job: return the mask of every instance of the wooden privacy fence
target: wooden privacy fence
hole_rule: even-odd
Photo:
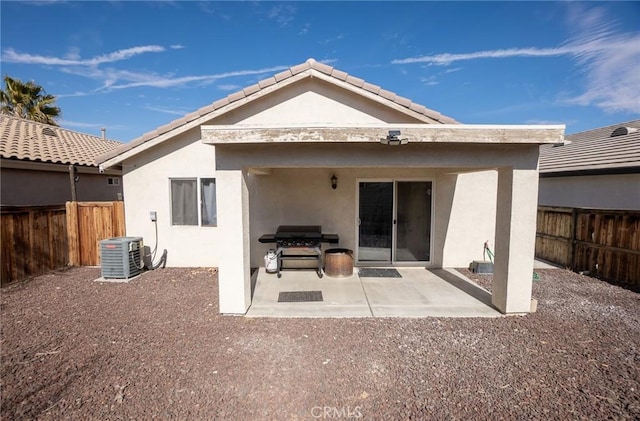
[[[125,236],[124,202],[67,202],[66,206],[69,252],[69,265],[94,266],[100,264],[100,258],[99,241],[108,238]]]
[[[640,286],[640,211],[627,211],[548,207],[540,206],[537,215],[536,257],[567,267],[575,271],[585,271],[592,275],[609,281]]]
[[[51,270],[66,266],[68,259],[68,250],[66,228],[66,214],[64,206],[38,206],[36,207],[3,207],[1,211],[1,234],[2,238],[1,255],[2,266],[0,284],[4,285],[12,281],[19,280],[45,273]]]
[[[124,209],[124,202],[117,202],[67,202],[66,206],[6,207],[2,207],[0,224],[2,238],[1,255],[1,264],[2,268],[0,283],[4,285],[10,282],[38,275],[70,265],[100,265],[99,241],[106,238],[125,236]]]

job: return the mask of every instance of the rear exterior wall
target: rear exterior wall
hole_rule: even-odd
[[[621,174],[619,175],[603,175],[560,177],[546,177],[540,179],[539,196],[539,205],[544,206],[622,210],[640,210],[640,174]]]
[[[69,174],[65,168],[60,171],[54,171],[30,170],[10,168],[2,168],[0,176],[1,189],[0,199],[3,206],[29,206],[62,205],[71,200],[71,186]],[[79,172],[76,186],[76,197],[78,201],[111,201],[122,200],[122,178],[118,176],[108,176],[98,174],[98,169],[94,168],[95,174]],[[111,185],[107,183],[109,177],[118,179],[118,185]]]
[[[481,260],[484,241],[493,244],[495,232],[496,172],[492,170],[480,170],[469,172],[456,172],[449,168],[355,167],[325,167],[324,161],[318,163],[321,167],[272,168],[266,171],[267,175],[257,175],[245,170],[249,199],[250,262],[253,268],[264,264],[263,256],[270,245],[257,242],[261,234],[273,232],[280,224],[298,224],[321,225],[324,231],[340,235],[340,246],[355,250],[357,230],[357,188],[359,180],[425,180],[434,182],[431,254],[430,267],[467,267],[472,260]],[[124,163],[124,186],[127,236],[142,236],[146,245],[152,249],[156,246],[155,229],[157,224],[157,245],[159,254],[165,248],[168,252],[167,265],[177,267],[218,267],[220,251],[226,242],[219,227],[171,226],[170,178],[216,178],[216,146],[203,144],[198,140],[199,132],[191,131]],[[334,173],[338,180],[338,189],[332,190],[330,179]],[[157,215],[157,222],[152,222],[149,215],[153,210]],[[226,204],[217,202],[218,209]]]

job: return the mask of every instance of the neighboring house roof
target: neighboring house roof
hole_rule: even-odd
[[[116,141],[104,139],[100,137],[76,132],[59,127],[20,118],[0,113],[0,158],[61,164],[70,164],[86,166],[96,166],[95,157],[114,150],[124,144]]]
[[[565,145],[542,145],[540,152],[540,163],[539,168],[541,177],[550,176],[608,173],[625,173],[640,172],[640,119],[573,134],[565,135]]]
[[[360,93],[383,103],[392,104],[423,123],[442,124],[457,124],[454,119],[415,103],[408,99],[339,70],[310,58],[306,62],[292,67],[275,75],[227,96],[157,129],[147,133],[124,146],[112,152],[99,157],[96,162],[101,163],[131,150],[161,136],[190,129],[198,125],[203,124],[240,104],[245,104],[256,98],[260,98],[266,91],[271,92],[303,77],[312,77],[316,75],[337,85],[346,84]]]

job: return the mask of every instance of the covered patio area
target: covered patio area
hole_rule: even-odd
[[[561,131],[549,128],[465,126],[452,127],[409,127],[399,131],[413,134],[410,144],[398,146],[380,144],[380,127],[359,128],[360,139],[344,141],[328,133],[312,143],[276,141],[274,137],[291,130],[286,128],[256,129],[207,126],[202,127],[203,141],[216,146],[216,202],[226,205],[218,209],[218,230],[226,245],[219,250],[220,309],[222,313],[268,315],[257,311],[273,311],[262,306],[261,298],[277,303],[278,294],[296,289],[275,290],[288,281],[285,277],[275,285],[264,286],[259,271],[255,294],[251,294],[251,268],[260,267],[270,246],[259,242],[262,235],[274,233],[280,225],[320,226],[323,234],[339,235],[339,247],[353,250],[355,267],[386,266],[405,272],[400,280],[381,282],[384,278],[368,279],[356,276],[352,282],[343,280],[333,290],[321,290],[329,281],[312,287],[323,292],[323,304],[336,302],[352,315],[395,315],[410,316],[445,315],[449,310],[448,297],[466,284],[464,279],[440,268],[465,267],[482,256],[484,242],[495,244],[495,270],[493,295],[471,295],[476,308],[468,315],[493,314],[495,310],[503,314],[521,314],[530,312],[536,215],[538,144],[554,142]],[[337,301],[333,294],[344,288],[361,289],[360,300]],[[320,313],[328,305],[304,303],[306,311]],[[350,128],[336,128],[336,133],[352,133]],[[276,307],[301,307],[298,302]],[[305,291],[318,281],[314,279],[305,285]],[[463,303],[470,294],[461,291]],[[455,311],[461,311],[458,299]]]
[[[473,282],[454,269],[429,269],[413,267],[395,268],[400,277],[372,277],[359,275],[361,268],[354,268],[352,276],[340,278],[325,277],[319,278],[314,271],[284,271],[281,278],[266,272],[262,266],[252,275],[255,283],[251,305],[246,313],[246,317],[498,317],[503,314],[492,306],[490,293]],[[301,299],[306,301],[278,301],[288,298]]]

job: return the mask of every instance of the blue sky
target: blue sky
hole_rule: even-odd
[[[57,97],[63,113],[60,126],[81,132],[100,135],[100,127],[106,127],[108,137],[125,143],[242,88],[302,62],[311,57],[468,124],[566,124],[568,134],[640,118],[640,2],[182,2],[145,2],[1,1],[1,72],[24,81],[32,80]]]

